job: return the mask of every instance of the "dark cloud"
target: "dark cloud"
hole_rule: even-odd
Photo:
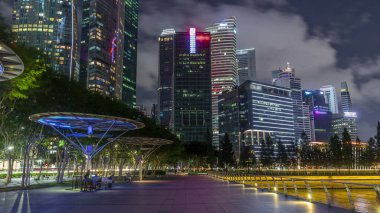
[[[141,7],[143,11],[147,8],[147,13],[142,12],[140,19],[140,37],[139,50],[139,85],[144,88],[144,92],[138,91],[138,102],[149,105],[154,102],[155,98],[150,99],[152,93],[156,93],[156,79],[151,78],[152,73],[157,76],[158,57],[157,38],[162,29],[171,28],[182,30],[192,24],[202,29],[208,25],[230,16],[236,16],[238,23],[238,48],[244,48],[255,47],[257,52],[258,78],[263,81],[270,82],[270,71],[284,65],[288,60],[296,70],[297,75],[301,77],[304,88],[318,88],[323,85],[333,84],[339,92],[340,81],[347,81],[350,87],[354,104],[359,114],[359,127],[360,133],[365,139],[373,134],[376,122],[380,117],[376,115],[377,109],[374,105],[376,99],[380,100],[380,94],[374,91],[378,85],[376,80],[380,66],[376,49],[376,45],[372,46],[371,42],[378,33],[371,26],[378,24],[374,18],[374,4],[372,9],[365,8],[365,4],[355,3],[351,0],[338,3],[323,4],[318,1],[288,1],[282,0],[238,1],[234,2],[230,1],[205,1],[191,0],[187,1],[171,0],[168,5],[162,6],[160,2],[155,1],[141,2]],[[363,42],[360,33],[366,41],[363,48],[357,47]],[[152,40],[145,40],[148,36]]]
[[[164,1],[150,0],[140,1],[139,43],[138,50],[138,79],[137,94],[138,102],[148,107],[156,101],[157,76],[158,68],[158,46],[157,39],[162,29],[169,28],[174,28],[178,31],[184,30],[189,26],[195,26],[202,30],[206,26],[230,16],[236,16],[238,23],[238,48],[256,48],[257,54],[258,78],[262,81],[270,82],[270,71],[284,65],[288,60],[295,67],[297,75],[301,77],[304,88],[318,88],[322,85],[329,84],[336,86],[339,92],[340,82],[344,80],[348,82],[350,87],[354,106],[359,115],[359,125],[360,135],[365,139],[374,134],[376,122],[380,119],[378,108],[380,101],[379,87],[380,83],[380,33],[380,14],[377,10],[380,6],[380,1],[374,0],[365,0],[361,1],[353,0],[336,1],[324,0],[313,1],[295,0],[238,0],[168,0]],[[1,14],[11,21],[11,0],[6,5],[4,0],[0,0]]]

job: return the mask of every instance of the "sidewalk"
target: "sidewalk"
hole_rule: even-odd
[[[12,182],[8,184],[5,184],[4,181],[5,181],[4,179],[0,179],[0,191],[1,189],[17,187],[21,185],[21,178],[12,178]],[[38,181],[33,178],[30,179],[31,186],[32,185],[37,185],[41,184],[54,183],[56,181],[55,178],[56,177],[50,176],[50,178],[46,180],[47,179],[42,180],[38,180]],[[64,181],[68,181],[71,180],[71,176],[70,178],[64,177]]]

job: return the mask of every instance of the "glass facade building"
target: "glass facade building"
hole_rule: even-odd
[[[90,91],[94,91],[113,98],[121,99],[122,91],[122,69],[123,65],[124,25],[123,18],[125,13],[122,1],[96,0],[83,0],[83,14],[81,44],[81,71],[80,80],[85,84]]]
[[[337,96],[335,88],[331,85],[324,85],[326,86],[322,86],[320,89],[324,94],[325,101],[328,105],[329,109],[332,114],[338,114],[339,112],[338,105]]]
[[[157,108],[158,116],[157,118],[160,125],[166,128],[173,129],[174,125],[174,114],[173,107],[174,89],[173,91],[174,83],[174,49],[175,29],[164,29],[159,38],[159,63],[158,84],[157,95],[158,93]]]
[[[294,117],[294,121],[295,137],[296,141],[299,141],[303,132],[305,132],[311,138],[311,133],[310,120],[307,112],[304,112],[305,108],[303,104],[302,97],[301,83],[301,79],[295,76],[295,69],[290,67],[289,61],[286,67],[279,72],[277,70],[272,72],[272,76],[274,76],[273,82],[273,86],[274,85],[291,89],[291,96],[293,100],[292,106],[293,106]]]
[[[12,18],[12,31],[16,36],[16,42],[20,43],[24,43],[34,47],[43,52],[51,61],[50,65],[55,73],[66,76],[72,80],[79,80],[79,23],[81,15],[80,2],[75,0],[63,0],[59,1],[47,0],[42,1],[36,0],[19,0],[14,2]]]
[[[238,62],[238,75],[239,85],[243,84],[244,82],[248,80],[252,81],[256,81],[256,65],[255,54],[255,50],[256,49],[253,48],[249,49],[245,49],[237,50],[236,55]]]
[[[314,142],[328,142],[330,138],[333,134],[332,127],[332,114],[330,111],[329,106],[325,101],[324,91],[318,90],[303,90],[302,93],[303,100],[306,105],[309,106],[310,115],[311,131],[311,135],[310,140]]]
[[[123,56],[123,65],[122,88],[122,99],[125,103],[131,107],[136,106],[136,89],[137,67],[137,50],[138,28],[138,22],[139,4],[138,0],[124,0],[125,13],[124,14],[124,33]]]
[[[159,117],[161,125],[169,127],[180,139],[184,143],[189,143],[195,141],[207,141],[208,137],[211,133],[211,66],[210,61],[211,57],[210,48],[210,33],[206,32],[199,32],[194,28],[190,28],[188,32],[176,32],[173,30],[164,30],[159,38],[160,46],[160,58],[158,95]]]
[[[212,122],[213,144],[217,148],[219,145],[219,137],[218,106],[218,96],[222,94],[223,91],[231,89],[238,84],[238,79],[236,51],[236,17],[230,17],[225,19],[206,28],[206,32],[210,32],[211,36],[211,55],[212,99]]]
[[[268,135],[272,136],[274,141],[281,140],[285,146],[289,146],[294,145],[295,140],[292,98],[290,89],[257,82],[247,81],[240,86],[239,85],[240,113],[240,129],[246,145],[259,145]]]

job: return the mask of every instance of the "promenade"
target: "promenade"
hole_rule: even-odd
[[[169,176],[163,180],[156,180],[116,185],[110,190],[101,190],[94,192],[84,192],[74,191],[65,187],[53,187],[42,189],[20,191],[0,192],[0,213],[6,213],[10,212],[45,213],[99,212],[112,213],[122,212],[133,213],[165,213],[176,212],[183,213],[188,212],[201,213],[205,212],[212,213],[228,212],[235,213],[255,212],[272,213],[282,212],[287,213],[302,212],[332,212],[337,213],[350,211],[336,208],[329,208],[324,204],[311,203],[301,200],[297,200],[291,197],[285,198],[284,196],[271,193],[263,192],[236,184],[232,184],[206,176]]]

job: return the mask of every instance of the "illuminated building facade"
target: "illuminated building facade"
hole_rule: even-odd
[[[348,87],[347,82],[341,82],[341,97],[342,111],[345,112],[353,112],[352,102],[351,100],[350,93]]]
[[[324,85],[326,86],[322,86],[320,89],[324,94],[325,101],[328,105],[329,109],[332,114],[337,114],[339,113],[338,106],[337,96],[335,88],[331,85]]]
[[[355,112],[346,112],[342,115],[341,115],[334,117],[332,123],[333,133],[338,135],[341,137],[342,134],[344,130],[344,128],[346,128],[351,137],[351,141],[355,141],[358,136],[358,131],[356,123],[357,116]]]
[[[340,114],[335,116],[333,120],[333,128],[334,134],[342,135],[344,129],[345,127],[350,134],[352,141],[355,141],[358,136],[357,121],[357,113],[353,111],[353,109],[350,95],[347,83],[345,82],[341,82],[341,106],[342,106]]]
[[[122,99],[123,56],[124,34],[124,1],[94,0],[83,0],[83,8],[81,46],[81,50],[80,54],[81,60],[80,81],[91,91],[97,92],[110,97],[118,99]]]
[[[291,89],[251,81],[247,81],[240,86],[239,87],[240,114],[239,112],[240,120],[240,129],[244,141],[246,145],[253,145],[257,146],[264,141],[267,136],[271,136],[274,141],[281,140],[285,146],[289,146],[294,145],[295,137],[293,111],[293,105],[292,107],[293,100],[291,96]]]
[[[174,92],[173,88],[174,84],[174,49],[175,29],[164,29],[159,38],[159,63],[158,84],[158,88],[157,92],[158,96],[157,105],[158,118],[157,118],[160,125],[166,128],[173,129],[174,125],[174,117],[173,104]]]
[[[24,43],[34,47],[42,51],[45,55],[51,59],[51,66],[54,72],[66,76],[72,80],[79,80],[79,28],[78,24],[81,10],[79,8],[79,2],[75,0],[65,0],[59,1],[47,0],[43,1],[33,0],[28,1],[22,0],[18,1],[14,1],[14,5],[12,21],[12,32],[14,32],[16,36],[16,42],[20,43]]]
[[[311,133],[310,120],[307,112],[303,111],[308,108],[303,105],[301,85],[301,79],[295,76],[295,69],[290,67],[289,61],[286,67],[279,72],[274,70],[271,75],[275,77],[273,80],[273,85],[287,88],[291,89],[291,96],[293,100],[292,107],[293,105],[294,118],[295,140],[299,141],[303,132],[304,132],[311,138]]]
[[[219,138],[218,105],[218,96],[222,94],[223,91],[231,89],[238,84],[238,79],[236,51],[236,17],[230,17],[225,19],[206,28],[206,32],[210,32],[211,36],[211,60],[212,92],[212,122],[213,144],[217,148],[219,145]]]
[[[252,81],[256,81],[256,65],[255,54],[255,50],[256,49],[253,48],[249,49],[245,49],[237,50],[236,55],[238,62],[238,75],[239,85],[243,84],[244,82],[248,80]]]
[[[230,140],[233,145],[233,149],[237,159],[241,158],[240,157],[241,144],[240,135],[240,120],[239,111],[240,113],[239,107],[240,103],[239,96],[239,91],[237,87],[236,87],[228,91],[224,91],[219,97],[219,102],[218,100],[219,108],[219,129],[220,135],[224,136],[227,133],[229,136]]]
[[[210,44],[210,33],[206,32],[199,32],[194,28],[190,28],[188,32],[176,32],[173,30],[164,30],[159,38],[160,46],[160,57],[158,95],[158,109],[160,124],[169,128],[178,136],[183,143],[189,143],[193,141],[207,141],[208,137],[211,133],[211,85]]]
[[[134,107],[136,104],[136,88],[137,66],[137,46],[138,24],[138,19],[139,5],[138,0],[124,0],[125,7],[124,30],[123,66],[122,87],[122,99],[125,103],[131,107]]]
[[[310,117],[311,129],[311,135],[310,140],[314,142],[328,142],[330,138],[333,134],[332,125],[332,114],[329,108],[329,106],[325,101],[324,92],[319,90],[303,90],[302,95],[305,105],[309,106]]]

